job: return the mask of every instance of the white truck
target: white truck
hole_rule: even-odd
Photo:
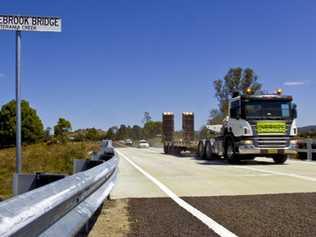
[[[278,90],[277,93],[269,95],[236,95],[230,100],[228,116],[224,119],[223,124],[217,125],[209,125],[208,128],[217,135],[213,139],[199,140],[197,152],[200,157],[209,159],[222,158],[226,159],[230,163],[234,163],[240,160],[253,159],[256,157],[272,157],[275,163],[281,164],[285,162],[289,154],[296,154],[296,142],[295,138],[298,132],[296,123],[297,113],[296,106],[292,101],[292,97],[283,95],[281,90]]]

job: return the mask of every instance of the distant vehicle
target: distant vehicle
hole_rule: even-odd
[[[292,96],[288,96],[282,95],[282,89],[277,90],[275,94],[252,95],[250,88],[245,95],[235,94],[229,102],[228,116],[225,119],[222,124],[206,126],[207,128],[217,135],[214,138],[201,140],[197,143],[194,137],[194,114],[189,112],[183,113],[183,139],[178,140],[173,138],[174,128],[174,115],[170,112],[163,113],[164,152],[167,154],[181,154],[181,151],[196,151],[201,158],[214,159],[218,157],[226,159],[230,164],[240,160],[253,159],[256,157],[271,157],[276,163],[281,164],[285,162],[289,155],[295,155],[297,129],[296,123],[297,113],[296,105],[292,101]]]
[[[126,144],[126,141],[124,140],[119,140],[118,142],[122,144]]]
[[[150,147],[149,143],[145,140],[140,140],[137,146],[139,148],[149,148]]]
[[[133,143],[131,139],[126,139],[125,141],[125,145],[132,145]]]

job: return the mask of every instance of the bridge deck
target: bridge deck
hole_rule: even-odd
[[[212,231],[203,223],[169,197],[168,192],[160,187],[137,169],[133,164],[135,164],[178,197],[222,226],[237,235],[244,236],[264,236],[276,234],[280,236],[287,236],[293,232],[297,236],[316,236],[316,229],[313,223],[316,218],[316,209],[313,204],[316,200],[316,171],[316,163],[289,160],[285,165],[275,165],[271,159],[260,159],[253,161],[249,161],[236,165],[229,165],[221,161],[208,161],[200,160],[190,156],[178,157],[162,154],[162,149],[152,148],[148,149],[126,148],[119,148],[120,160],[119,180],[111,196],[115,205],[120,206],[122,211],[127,217],[121,224],[127,226],[124,231],[119,232],[117,236],[165,236],[169,235],[180,236],[204,236],[217,235]],[[91,234],[95,233],[99,226],[107,226],[111,222],[105,222],[101,215]],[[111,207],[105,206],[106,210],[110,211]]]

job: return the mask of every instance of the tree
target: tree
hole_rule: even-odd
[[[86,139],[89,140],[95,141],[102,140],[105,136],[103,131],[95,129],[96,128],[90,128],[86,129]]]
[[[37,113],[35,109],[31,108],[29,104],[26,100],[21,100],[21,127],[22,143],[27,144],[35,143],[40,141],[43,137],[44,133],[43,132],[43,124]],[[13,100],[2,106],[0,113],[0,146],[7,146],[15,144],[16,132],[16,104],[15,100]]]
[[[71,131],[72,127],[71,126],[71,122],[63,118],[59,118],[58,122],[57,123],[54,127],[54,134],[55,136],[59,136],[64,137],[67,133]]]
[[[140,140],[142,138],[143,134],[142,128],[140,126],[136,125],[135,124],[132,128],[132,132],[130,133],[132,133],[131,138],[134,140]]]
[[[51,127],[47,127],[44,132],[44,141],[48,141],[51,137],[52,128]]]
[[[149,112],[145,112],[144,115],[143,121],[142,119],[143,124],[146,124],[148,122],[152,120],[152,119]]]
[[[206,126],[202,126],[198,134],[199,139],[206,139],[210,138],[210,133],[207,127]]]
[[[218,110],[212,111],[213,115],[215,114],[216,119],[221,119],[228,115],[228,103],[230,98],[232,97],[233,93],[238,92],[242,94],[246,93],[247,88],[251,88],[252,94],[257,94],[261,92],[262,84],[257,82],[258,78],[254,71],[249,68],[243,69],[239,67],[235,68],[231,68],[228,72],[223,79],[219,79],[214,81],[213,85],[215,90],[215,96],[218,102]]]
[[[208,123],[209,125],[220,124],[221,124],[224,118],[224,114],[217,109],[212,109],[210,112]]]
[[[128,138],[128,133],[126,125],[122,124],[121,124],[116,134],[116,139],[119,140],[123,140]]]
[[[162,123],[159,121],[149,121],[144,125],[143,132],[146,138],[152,138],[160,134],[161,134],[162,130]]]
[[[114,140],[115,138],[115,134],[113,130],[113,128],[109,128],[107,132],[106,133],[106,139]]]
[[[85,132],[86,133],[84,129],[79,129],[75,131],[74,131],[73,135],[74,139],[74,141],[85,141],[86,137],[86,136]]]

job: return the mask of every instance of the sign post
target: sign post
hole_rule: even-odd
[[[61,27],[62,23],[61,18],[57,17],[26,16],[8,15],[0,15],[0,30],[7,30],[16,31],[16,172],[17,174],[21,173],[22,169],[21,135],[21,73],[21,31],[42,32],[61,32]]]
[[[21,31],[16,31],[16,173],[21,173],[22,164],[21,149],[21,104],[20,100],[21,96]]]

